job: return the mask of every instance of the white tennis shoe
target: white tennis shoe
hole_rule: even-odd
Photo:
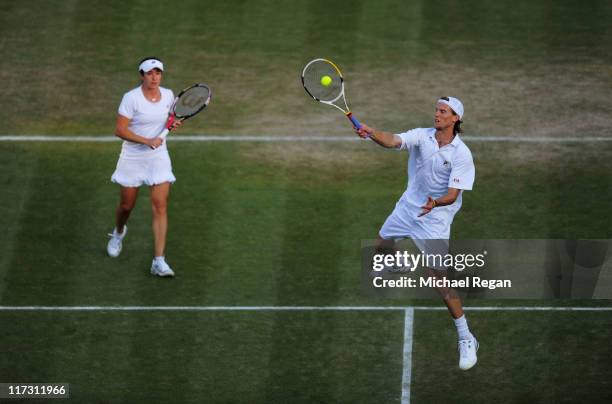
[[[460,369],[467,370],[473,367],[477,362],[477,357],[476,353],[479,347],[479,343],[473,336],[471,339],[459,340],[458,344],[458,348],[460,357],[459,364]]]
[[[175,273],[173,271],[165,261],[161,260],[156,260],[154,259],[152,263],[151,270],[151,274],[154,275],[162,277],[174,277]]]
[[[117,233],[117,229],[115,228],[112,233],[109,233],[108,236],[111,237],[107,245],[107,252],[110,257],[118,257],[122,250],[122,240],[126,235],[128,230],[126,225],[124,225],[124,229],[121,234]]]

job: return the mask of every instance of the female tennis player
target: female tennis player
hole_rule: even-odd
[[[151,274],[163,277],[171,277],[175,274],[165,260],[165,247],[168,224],[167,208],[170,186],[176,179],[173,172],[165,140],[157,136],[163,131],[174,100],[173,91],[160,86],[163,77],[164,65],[158,57],[147,57],[139,63],[138,70],[140,75],[141,85],[125,93],[118,109],[115,134],[123,140],[122,148],[116,168],[110,180],[120,185],[120,201],[116,211],[116,226],[107,245],[107,251],[110,257],[118,257],[122,250],[122,242],[128,231],[126,224],[137,199],[139,189],[143,185],[149,186],[151,192],[152,212],[152,226],[154,238],[154,256],[151,268]],[[172,129],[179,127],[181,123],[179,119],[173,123]]]

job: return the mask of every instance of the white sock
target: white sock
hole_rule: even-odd
[[[461,340],[471,339],[474,337],[473,336],[469,330],[469,329],[465,315],[463,315],[459,318],[453,320],[456,326],[458,335],[458,339]]]
[[[165,256],[156,256],[155,258],[154,256],[154,261],[157,263],[165,262]]]

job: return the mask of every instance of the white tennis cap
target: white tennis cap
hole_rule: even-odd
[[[450,97],[446,97],[438,99],[437,103],[442,103],[449,106],[459,117],[461,119],[463,118],[464,112],[464,108],[462,103],[459,99],[452,97],[448,96]]]
[[[147,59],[141,63],[138,70],[143,72],[146,73],[150,71],[155,68],[156,68],[162,71],[164,70],[162,62],[156,59]]]

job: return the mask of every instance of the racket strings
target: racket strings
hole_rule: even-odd
[[[189,89],[179,96],[174,109],[175,114],[179,117],[185,117],[193,115],[201,110],[207,103],[210,96],[210,91],[208,87],[202,86],[197,86]]]
[[[304,87],[312,97],[320,101],[329,102],[335,102],[342,94],[343,88],[342,77],[336,68],[327,61],[319,60],[310,64],[304,69],[302,78]]]

